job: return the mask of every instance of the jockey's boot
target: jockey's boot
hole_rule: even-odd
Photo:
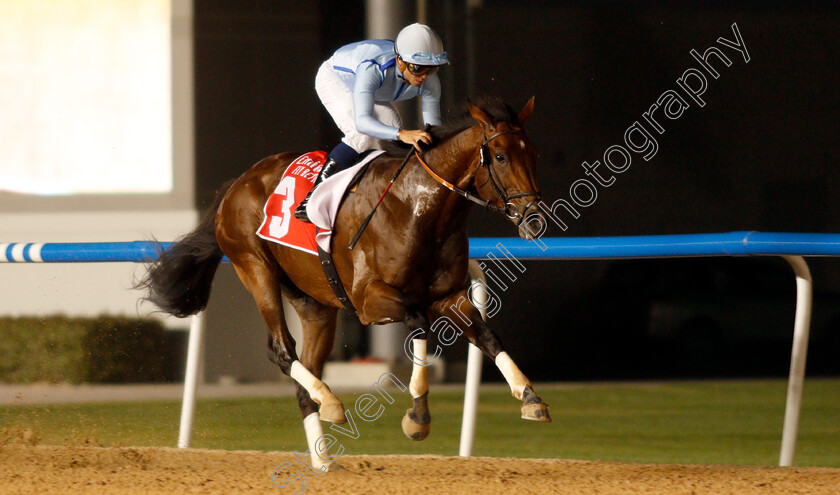
[[[325,180],[337,172],[344,168],[334,158],[329,158],[322,168],[314,183],[312,188],[303,201],[299,204],[294,213],[294,216],[298,219],[305,222],[311,223],[307,214],[306,207],[313,191]]]

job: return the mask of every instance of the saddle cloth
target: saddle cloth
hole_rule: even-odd
[[[359,170],[384,151],[376,150],[366,155],[362,160],[351,167],[328,178],[314,192],[307,206],[307,212],[312,223],[303,222],[294,217],[293,213],[298,204],[303,200],[312,188],[315,180],[326,161],[327,153],[323,151],[314,151],[300,156],[290,163],[274,191],[269,197],[264,207],[264,219],[256,233],[260,238],[316,255],[318,245],[326,252],[331,252],[332,226],[346,189]]]

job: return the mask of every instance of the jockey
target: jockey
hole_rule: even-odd
[[[374,146],[375,140],[399,140],[420,150],[420,143],[431,144],[431,137],[426,131],[402,129],[400,116],[390,102],[412,99],[419,96],[422,100],[423,119],[426,124],[439,125],[441,116],[440,107],[441,87],[437,72],[438,66],[449,63],[441,41],[437,34],[426,25],[415,23],[402,29],[395,40],[368,40],[350,44],[338,49],[331,58],[322,64],[315,79],[315,88],[320,100],[344,134],[342,141],[333,149],[315,182],[312,190],[330,176],[351,166],[360,153]],[[306,207],[312,191],[295,210],[295,218],[309,222]]]

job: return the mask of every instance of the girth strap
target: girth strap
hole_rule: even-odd
[[[334,294],[337,298],[347,309],[351,310],[358,315],[358,313],[351,301],[340,279],[335,267],[332,254],[323,250],[320,245],[316,242],[317,249],[322,268],[326,276],[328,282]],[[344,192],[341,199],[341,204],[345,200],[350,191],[354,189],[359,183],[366,172],[369,168],[372,161],[369,161],[358,171]],[[375,150],[367,150],[359,157],[357,161],[362,159]],[[316,226],[316,236],[322,229]],[[330,237],[330,242],[332,245],[332,237]]]

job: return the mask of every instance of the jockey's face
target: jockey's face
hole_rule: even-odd
[[[401,57],[397,57],[396,60],[398,69],[403,76],[411,85],[419,87],[425,81],[428,76],[437,72],[438,67],[422,66],[407,63],[402,60]]]

